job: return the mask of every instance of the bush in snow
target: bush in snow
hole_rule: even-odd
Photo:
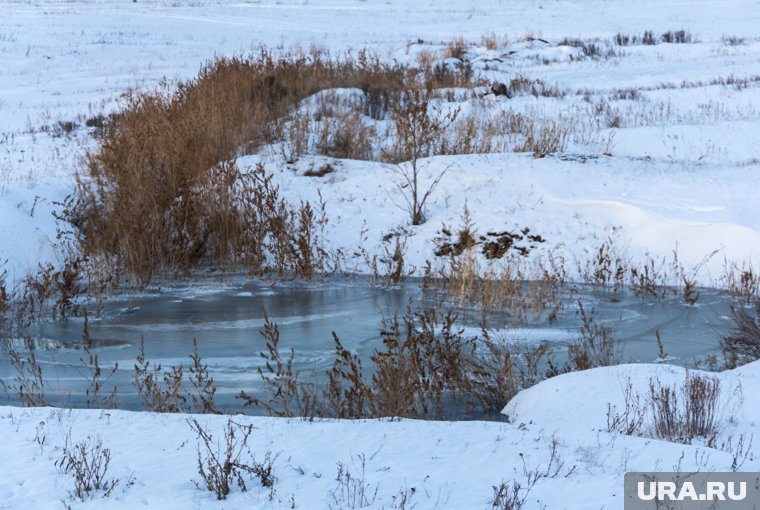
[[[192,420],[189,425],[197,435],[197,464],[201,482],[195,482],[196,486],[214,493],[218,500],[225,500],[236,483],[242,492],[247,491],[246,477],[251,477],[258,480],[262,487],[270,489],[270,499],[274,494],[274,488],[275,478],[272,472],[273,462],[268,452],[265,457],[263,462],[256,462],[248,446],[248,441],[253,430],[253,425],[242,425],[229,420],[225,426],[223,442],[216,441],[210,433],[196,420]]]
[[[62,457],[56,461],[56,465],[63,473],[71,475],[74,480],[74,489],[70,495],[81,500],[91,497],[97,492],[102,492],[102,497],[107,497],[119,483],[118,479],[108,476],[108,470],[111,458],[110,450],[103,447],[102,441],[88,436],[86,440],[77,443],[72,446],[68,437],[64,447]]]

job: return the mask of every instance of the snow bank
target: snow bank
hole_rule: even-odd
[[[9,508],[58,508],[72,487],[72,480],[53,466],[69,433],[74,442],[96,435],[111,452],[110,474],[124,481],[134,478],[133,486],[121,485],[110,497],[72,505],[76,508],[292,508],[348,508],[336,483],[337,463],[344,463],[354,475],[361,473],[361,455],[366,459],[364,482],[376,498],[368,508],[391,508],[399,491],[413,487],[415,508],[489,508],[493,486],[510,479],[525,484],[525,470],[545,471],[551,459],[550,446],[553,439],[558,443],[553,465],[561,465],[557,476],[540,479],[530,493],[527,508],[579,509],[622,508],[622,474],[627,470],[729,470],[733,453],[697,444],[683,445],[642,437],[606,433],[607,404],[621,405],[624,386],[629,377],[635,389],[643,391],[653,376],[665,384],[681,383],[685,374],[681,368],[661,365],[625,365],[563,375],[541,383],[517,395],[505,409],[511,423],[397,420],[321,421],[234,416],[234,422],[254,425],[251,448],[260,461],[268,451],[274,456],[275,494],[270,502],[267,490],[252,484],[250,492],[234,492],[226,502],[217,502],[211,494],[196,488],[196,439],[186,420],[195,418],[213,434],[219,434],[229,417],[172,415],[120,411],[0,408],[0,454],[4,460],[0,469],[0,501]],[[723,392],[719,445],[743,433],[748,437],[756,431],[760,414],[751,398],[760,388],[760,361],[719,375]],[[760,463],[751,456],[741,469],[758,470]]]

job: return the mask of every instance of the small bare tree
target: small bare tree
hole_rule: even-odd
[[[455,119],[460,110],[456,109],[444,114],[439,105],[431,106],[431,90],[417,86],[413,86],[403,92],[400,102],[392,110],[392,117],[396,128],[398,160],[407,161],[406,165],[398,165],[398,172],[404,180],[397,185],[406,203],[413,225],[420,225],[425,222],[424,211],[425,203],[449,168],[446,168],[438,174],[426,189],[421,189],[419,160],[433,153],[437,144],[439,144],[446,130]]]

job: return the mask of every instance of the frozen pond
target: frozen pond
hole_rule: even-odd
[[[119,367],[107,384],[118,386],[119,407],[131,409],[140,407],[131,381],[140,341],[144,337],[146,358],[165,367],[188,363],[194,337],[198,341],[200,353],[218,386],[217,401],[225,411],[258,412],[252,408],[243,408],[235,397],[242,389],[254,393],[261,385],[256,369],[264,363],[259,353],[265,349],[265,341],[259,332],[263,325],[264,310],[280,327],[282,354],[296,349],[295,369],[322,373],[331,366],[333,355],[332,331],[336,332],[346,348],[361,356],[365,368],[372,350],[381,345],[379,335],[381,319],[434,300],[436,296],[422,295],[417,281],[393,288],[372,287],[366,280],[338,281],[323,283],[291,283],[272,285],[238,278],[221,283],[205,282],[184,288],[173,288],[132,296],[123,296],[107,304],[100,318],[90,318],[90,330],[102,367]],[[642,300],[632,295],[579,290],[551,324],[540,320],[515,327],[503,318],[493,318],[489,325],[497,339],[526,346],[545,341],[553,346],[561,363],[566,344],[576,337],[580,323],[575,302],[580,298],[587,310],[595,309],[597,319],[614,324],[625,362],[653,362],[659,356],[654,332],[659,329],[670,364],[689,365],[710,355],[719,354],[718,340],[731,327],[729,299],[717,291],[703,289],[697,306],[686,306],[679,296],[661,301]],[[48,383],[48,394],[51,405],[82,405],[84,393],[81,340],[83,319],[71,319],[43,324],[31,331],[38,346],[37,355]],[[0,374],[8,383],[13,374],[5,348],[0,351]],[[460,310],[470,332],[477,333],[479,314]]]

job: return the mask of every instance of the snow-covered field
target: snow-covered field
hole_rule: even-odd
[[[380,251],[384,234],[405,227],[407,263],[420,269],[431,256],[441,224],[458,225],[465,201],[481,231],[528,227],[547,240],[544,250],[560,250],[568,260],[583,260],[610,239],[627,257],[669,256],[675,248],[685,268],[700,267],[700,283],[717,284],[726,261],[757,265],[760,252],[760,213],[756,195],[760,162],[760,4],[755,0],[643,0],[321,1],[37,1],[0,1],[0,270],[14,283],[42,262],[56,261],[54,208],[74,187],[74,174],[85,150],[95,144],[85,120],[117,109],[123,92],[194,77],[201,64],[217,55],[241,54],[261,45],[285,49],[312,45],[340,52],[368,48],[387,61],[413,62],[420,51],[439,52],[452,38],[464,37],[474,69],[488,78],[505,80],[520,74],[567,91],[563,98],[520,96],[511,100],[484,96],[462,104],[465,111],[505,108],[569,122],[575,129],[566,153],[538,159],[524,153],[434,157],[423,166],[428,179],[448,169],[428,203],[426,224],[406,229],[406,215],[393,200],[399,173],[383,163],[329,160],[337,170],[318,181],[302,176],[305,170],[326,160],[309,155],[288,166],[274,150],[239,158],[241,168],[264,160],[288,199],[316,200],[318,189],[328,204],[330,244]],[[415,488],[409,508],[489,508],[493,486],[512,479],[526,486],[526,473],[547,468],[553,436],[563,468],[539,480],[529,493],[527,508],[622,508],[622,474],[627,470],[730,470],[740,435],[748,442],[760,418],[751,397],[760,390],[760,366],[756,363],[720,375],[723,395],[720,432],[715,445],[684,445],[606,432],[607,403],[621,407],[626,377],[643,393],[651,376],[671,384],[684,378],[682,369],[656,365],[628,365],[563,375],[521,392],[505,409],[510,423],[393,421],[306,421],[236,417],[234,421],[254,424],[253,452],[274,455],[275,495],[257,487],[219,503],[193,485],[196,469],[195,437],[183,415],[0,407],[0,508],[61,508],[61,500],[78,508],[353,508],[335,478],[339,461],[357,474],[366,455],[365,478],[373,508],[399,508],[399,492]],[[54,466],[69,431],[74,440],[98,435],[112,454],[110,473],[123,481],[108,498],[79,503],[67,497],[73,481]],[[559,43],[564,37],[609,40],[616,35],[681,29],[689,31],[695,43],[624,46],[610,58],[577,60],[579,48]],[[608,125],[585,124],[600,104],[612,107]],[[487,51],[480,37],[492,32],[509,43]],[[218,434],[227,417],[198,417]],[[760,470],[751,453],[740,469]],[[616,93],[633,89],[635,100]]]
[[[4,1],[0,27],[0,240],[0,259],[14,282],[42,261],[55,260],[53,205],[72,190],[72,176],[84,150],[93,143],[84,121],[91,116],[116,109],[120,95],[128,89],[149,89],[159,81],[192,78],[201,64],[217,55],[243,53],[262,44],[286,49],[314,45],[336,51],[369,48],[386,60],[412,61],[420,50],[439,52],[448,41],[461,36],[472,45],[467,57],[482,74],[503,80],[520,74],[569,91],[565,99],[520,96],[506,106],[579,123],[588,120],[583,114],[618,89],[640,89],[640,99],[612,101],[621,116],[620,128],[577,128],[579,140],[569,144],[570,157],[533,160],[527,153],[434,159],[426,170],[431,176],[444,166],[450,169],[429,203],[427,224],[413,231],[407,244],[409,263],[420,268],[431,255],[433,237],[443,222],[456,225],[465,200],[482,230],[528,226],[573,258],[583,259],[611,236],[627,256],[668,255],[677,247],[684,266],[691,268],[718,249],[701,275],[702,284],[714,282],[725,260],[754,263],[760,243],[754,186],[760,150],[757,134],[760,92],[756,79],[745,86],[709,85],[712,81],[756,77],[760,44],[755,30],[760,20],[760,9],[754,1],[698,2],[603,2],[535,1],[517,2],[343,2],[53,2]],[[339,171],[319,186],[329,205],[333,246],[352,247],[360,243],[363,220],[367,221],[366,248],[377,249],[382,235],[405,224],[404,213],[390,201],[398,179],[387,165],[344,161],[338,165]],[[621,55],[605,59],[570,61],[579,49],[557,44],[565,37],[610,39],[617,33],[637,35],[648,29],[658,33],[684,28],[699,43],[620,47]],[[316,186],[287,171],[277,174],[287,197],[316,198]],[[481,36],[492,33],[510,43],[493,51],[481,46]],[[66,134],[58,122],[74,122],[77,128]],[[540,37],[548,43],[523,41],[526,36]],[[285,166],[276,160],[269,165],[274,170]]]

